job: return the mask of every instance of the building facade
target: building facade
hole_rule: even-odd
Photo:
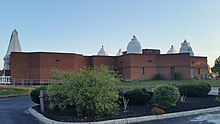
[[[116,68],[121,74],[124,80],[151,80],[154,76],[154,75],[159,73],[164,76],[164,78],[169,80],[172,79],[172,75],[174,71],[180,71],[183,75],[183,79],[190,79],[194,77],[200,78],[204,78],[208,72],[207,57],[198,57],[192,56],[188,53],[168,54],[160,54],[160,50],[144,49],[142,54],[127,54],[119,56],[84,56],[79,54],[63,53],[38,52],[24,53],[26,52],[15,52],[11,53],[10,59],[11,67],[11,75],[12,79],[16,79],[17,80],[21,79],[42,80],[50,80],[50,74],[52,69],[58,69],[68,71],[79,71],[81,68],[86,67],[102,66],[102,65]]]
[[[20,44],[18,38],[18,34],[15,29],[12,33],[8,49],[6,56],[8,59],[4,59],[5,63],[4,70],[10,71],[11,79],[17,82],[21,82],[25,80],[33,80],[37,82],[45,80],[50,80],[50,74],[53,69],[58,69],[66,71],[74,71],[78,72],[81,68],[85,67],[106,66],[112,67],[118,70],[122,76],[124,80],[150,80],[157,74],[161,74],[165,79],[169,80],[173,78],[173,73],[176,71],[183,73],[183,79],[190,79],[195,77],[200,78],[205,78],[209,72],[207,61],[207,57],[195,56],[192,48],[190,45],[190,43],[185,40],[181,45],[180,51],[178,54],[173,45],[171,47],[166,54],[161,54],[160,50],[156,49],[142,49],[141,43],[137,39],[134,35],[131,40],[128,44],[126,51],[119,50],[116,56],[109,56],[107,51],[103,45],[97,55],[91,56],[85,56],[80,54],[70,53],[63,53],[41,52],[21,52]]]

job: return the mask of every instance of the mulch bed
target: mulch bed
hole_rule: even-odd
[[[73,114],[71,114],[75,112],[75,109],[71,108],[67,108],[61,111],[62,110],[47,110],[45,114],[43,115],[53,120],[65,122],[79,122],[98,121],[115,119],[124,118],[134,117],[143,116],[152,115],[151,110],[153,106],[154,105],[144,104],[146,105],[132,106],[128,106],[127,110],[125,111],[121,108],[118,115],[112,117],[108,117],[96,118],[79,117]],[[220,102],[215,101],[215,97],[217,96],[208,96],[204,97],[187,97],[185,102],[181,102],[179,101],[176,106],[168,109],[166,109],[166,113],[170,113],[177,112],[193,110],[213,107],[220,106]],[[39,112],[40,112],[40,110],[39,106],[36,106],[33,108]]]

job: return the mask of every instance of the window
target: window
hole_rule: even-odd
[[[148,62],[152,62],[152,60],[148,60]]]
[[[123,74],[123,68],[120,68],[120,74]]]
[[[198,72],[199,75],[200,73],[200,68],[197,68]]]
[[[120,63],[123,63],[123,61],[120,61]]]
[[[171,67],[171,73],[172,75],[175,71],[175,68],[173,67]]]
[[[141,71],[141,75],[144,75],[144,68],[142,67],[140,71]]]

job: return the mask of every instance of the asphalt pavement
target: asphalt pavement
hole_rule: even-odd
[[[26,111],[30,107],[35,105],[31,100],[30,96],[23,96],[23,97],[5,98],[1,98],[0,101],[0,124],[39,124],[41,123],[37,120],[31,115]]]
[[[213,113],[203,114],[191,116],[182,117],[174,118],[159,120],[145,122],[139,123],[137,124],[220,124],[220,112],[217,112]]]

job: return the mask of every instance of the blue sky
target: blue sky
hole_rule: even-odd
[[[46,51],[59,52],[78,53],[86,55],[95,55],[103,44],[111,55],[115,55],[120,47],[125,50],[130,39],[131,41],[132,35],[136,35],[137,39],[141,42],[142,48],[156,49],[160,49],[162,53],[166,53],[172,44],[179,51],[182,42],[186,39],[190,42],[196,56],[207,56],[210,66],[213,66],[214,60],[220,56],[220,1],[218,0],[9,0],[0,1],[0,51],[0,68],[3,68],[3,58],[6,53],[11,33],[15,28],[19,33],[19,38],[23,52],[27,52]]]

